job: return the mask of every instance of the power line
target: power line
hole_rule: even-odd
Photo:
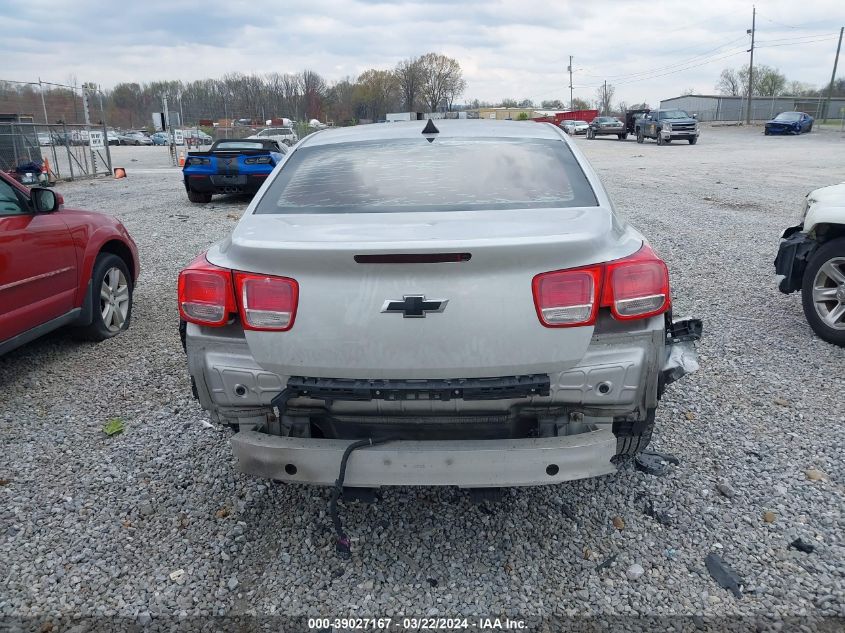
[[[798,36],[782,38],[777,38],[765,40],[760,40],[760,42],[771,42],[794,41],[798,41],[810,39],[819,37],[834,36],[838,35],[838,32],[831,32],[827,33],[821,33],[813,34],[802,36]]]
[[[811,44],[821,42],[833,41],[837,39],[837,37],[828,37],[820,39],[802,42],[787,43],[779,44],[771,44],[758,46],[758,48],[766,48],[786,46],[790,46],[806,44]]]

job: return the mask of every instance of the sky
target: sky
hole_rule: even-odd
[[[747,64],[753,4],[732,0],[699,2],[608,0],[467,0],[463,1],[311,0],[300,2],[256,0],[138,0],[126,2],[99,2],[91,0],[0,0],[0,11],[4,24],[0,48],[0,80],[67,82],[71,77],[110,88],[119,83],[168,79],[193,80],[237,72],[250,73],[316,71],[330,81],[355,76],[369,68],[392,69],[399,60],[435,51],[458,59],[468,86],[462,100],[553,99],[569,100],[569,55],[573,55],[574,96],[592,100],[604,80],[615,87],[615,101],[656,103],[682,93],[713,94],[721,69]],[[845,23],[845,4],[840,0],[774,0],[757,3],[755,62],[779,68],[787,77],[820,87],[829,81],[840,27]],[[845,52],[837,74],[845,76]]]

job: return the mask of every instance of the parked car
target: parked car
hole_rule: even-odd
[[[120,145],[121,143],[120,137],[119,133],[113,130],[107,130],[107,141],[108,145],[114,145],[112,146]]]
[[[569,135],[586,134],[589,128],[589,124],[585,121],[577,120],[566,120],[561,125],[562,129]]]
[[[783,112],[778,114],[775,118],[765,123],[764,130],[764,135],[779,134],[800,134],[804,132],[811,132],[814,121],[813,117],[803,112]]]
[[[152,145],[153,143],[152,139],[144,133],[139,131],[131,131],[123,133],[119,136],[121,144],[126,145]]]
[[[646,138],[655,138],[658,145],[664,145],[669,143],[673,140],[687,140],[691,146],[696,144],[699,136],[699,125],[697,119],[690,116],[687,112],[677,109],[659,109],[648,112],[641,118],[636,120],[635,126],[638,143],[643,143]]]
[[[617,215],[603,185],[582,154],[556,127],[487,120],[432,120],[377,126],[358,126],[307,137],[292,150],[252,202],[231,235],[209,248],[180,273],[177,290],[183,338],[196,397],[214,420],[236,429],[232,442],[242,472],[291,482],[358,487],[397,485],[455,485],[472,488],[548,484],[614,472],[618,461],[642,451],[651,438],[658,401],[666,385],[694,368],[700,321],[672,322],[668,268],[639,232]],[[374,444],[348,461],[350,451]]]
[[[627,138],[627,134],[623,123],[615,117],[604,116],[597,117],[590,123],[586,134],[588,139],[593,139],[597,136],[608,135],[616,135],[618,139],[623,140]]]
[[[247,138],[249,139],[222,139],[215,142],[208,151],[191,151],[187,155],[183,171],[184,184],[190,201],[196,203],[210,203],[213,194],[234,193],[254,193],[261,187],[276,165],[280,163],[287,148],[273,140]]]
[[[273,128],[266,128],[253,135],[248,137],[251,139],[265,139],[277,141],[280,145],[282,144],[290,146],[299,141],[298,137],[294,130],[290,127],[277,127]]]
[[[183,144],[194,146],[209,145],[213,144],[213,138],[209,135],[201,130],[195,128],[193,129],[188,129],[182,130]]]
[[[98,341],[113,337],[128,328],[131,316],[133,289],[139,274],[138,249],[123,225],[113,217],[104,214],[64,208],[62,197],[51,189],[37,188],[28,189],[0,172],[0,241],[4,265],[0,267],[0,355],[62,326],[73,326],[85,338]]]
[[[48,146],[53,145],[54,139],[52,135],[48,132],[38,132],[37,135],[38,142],[40,146]]]
[[[170,138],[168,133],[164,132],[154,132],[150,137],[153,145],[159,146],[168,145]]]
[[[786,294],[801,290],[803,310],[810,326],[821,339],[845,347],[845,182],[836,185],[817,189],[807,194],[803,207],[801,223],[784,231],[775,263],[776,274],[784,276],[779,285],[780,291]]]

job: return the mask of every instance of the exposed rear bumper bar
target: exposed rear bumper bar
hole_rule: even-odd
[[[569,436],[529,439],[447,441],[397,441],[361,449],[351,454],[344,485],[354,487],[378,487],[388,485],[456,485],[462,487],[498,487],[539,485],[615,473],[616,467],[611,461],[616,453],[617,439],[610,430],[597,430]],[[240,471],[261,477],[299,483],[332,485],[337,477],[343,452],[351,442],[344,440],[280,437],[254,431],[243,431],[233,436],[232,443]]]

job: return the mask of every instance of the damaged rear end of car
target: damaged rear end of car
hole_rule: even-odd
[[[650,441],[658,400],[665,386],[696,368],[694,341],[701,335],[700,321],[672,322],[668,269],[639,233],[617,217],[606,194],[586,161],[553,126],[440,120],[436,125],[400,124],[376,131],[354,130],[318,134],[301,142],[258,195],[231,236],[211,248],[180,273],[179,301],[189,368],[197,397],[215,420],[237,429],[232,441],[241,471],[290,482],[332,485],[345,470],[344,486],[449,485],[476,488],[546,484],[613,473],[620,459],[640,452]]]

